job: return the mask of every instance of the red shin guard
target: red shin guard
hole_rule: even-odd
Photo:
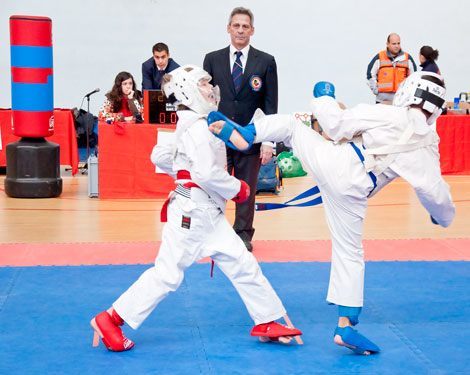
[[[124,324],[123,320],[114,309],[111,315],[106,311],[99,314],[92,320],[91,324],[94,329],[98,328],[99,332],[98,333],[101,337],[104,344],[108,350],[117,352],[129,350],[134,346],[134,343],[125,336],[120,326]]]

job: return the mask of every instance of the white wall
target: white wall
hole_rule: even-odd
[[[374,0],[352,1],[331,0],[319,2],[308,0],[287,1],[261,0],[241,1],[198,0],[0,0],[0,107],[11,107],[10,84],[9,16],[17,14],[49,16],[53,21],[55,107],[78,107],[83,95],[97,87],[102,91],[91,98],[91,110],[96,113],[118,72],[124,70],[132,72],[140,87],[141,77],[141,63],[151,56],[151,48],[156,42],[163,41],[169,45],[171,54],[179,64],[202,64],[205,53],[228,45],[229,39],[226,29],[228,15],[233,7],[242,5],[251,8],[255,15],[255,34],[251,41],[254,46],[274,55],[277,61],[280,86],[280,112],[307,110],[313,84],[318,80],[328,80],[335,83],[339,100],[350,106],[363,102],[375,102],[366,84],[366,67],[373,55],[385,47],[386,37],[391,31],[401,34],[403,49],[411,53],[417,62],[419,48],[426,44],[438,49],[441,54],[438,63],[447,83],[449,101],[463,91],[470,91],[470,30],[469,26],[470,4],[468,0],[429,1],[398,0],[379,4]]]

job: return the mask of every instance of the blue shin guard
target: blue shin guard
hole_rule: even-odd
[[[344,345],[356,353],[362,355],[372,353],[376,353],[380,351],[379,347],[351,327],[349,326],[343,328],[339,327],[336,328],[334,335],[340,335]],[[353,307],[338,305],[338,316],[348,318],[352,326],[356,325],[360,322],[358,318],[363,307]]]
[[[244,151],[248,149],[253,145],[255,138],[256,132],[254,124],[249,124],[244,127],[237,124],[233,121],[228,118],[220,112],[216,111],[213,111],[209,113],[207,120],[209,126],[211,123],[221,120],[225,122],[220,133],[214,135],[220,139],[229,147],[235,150],[240,151]],[[249,145],[247,148],[242,150],[238,148],[230,141],[230,137],[235,129]]]
[[[358,318],[360,313],[361,313],[362,307],[353,307],[338,305],[338,316],[341,317],[347,317],[349,320],[352,326],[356,326],[359,322]]]
[[[339,335],[346,347],[347,347],[357,354],[361,354],[362,355],[367,354],[371,354],[380,352],[380,348],[375,344],[362,335],[351,327],[348,326],[343,328],[337,327],[335,331],[335,336]]]

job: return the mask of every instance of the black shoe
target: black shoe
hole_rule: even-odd
[[[248,251],[251,252],[253,251],[253,247],[252,243],[248,240],[243,240],[244,243]]]

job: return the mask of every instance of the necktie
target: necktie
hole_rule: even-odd
[[[161,87],[162,79],[165,72],[164,70],[157,70],[156,79],[157,89],[160,89]]]
[[[232,77],[234,85],[235,91],[237,94],[241,88],[241,84],[243,72],[243,67],[241,62],[240,57],[243,53],[240,51],[238,51],[234,54],[236,54],[236,59],[233,66],[232,71]]]

